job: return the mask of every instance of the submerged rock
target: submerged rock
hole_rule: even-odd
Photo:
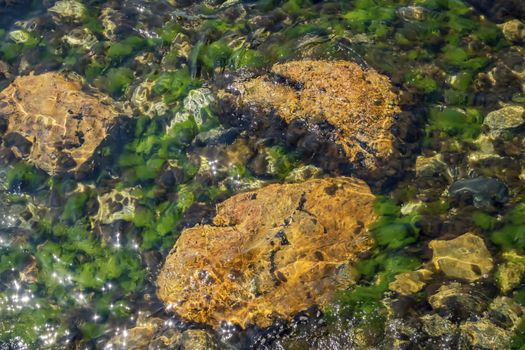
[[[47,10],[51,12],[66,18],[74,19],[79,21],[87,14],[87,9],[83,3],[75,0],[59,0],[51,7]]]
[[[430,296],[428,300],[433,309],[438,311],[444,315],[452,316],[456,319],[465,320],[472,317],[481,316],[487,307],[488,301],[486,296],[475,288],[471,286],[455,282],[441,286],[436,293]]]
[[[451,240],[432,240],[429,245],[433,252],[432,262],[437,270],[443,272],[447,277],[463,279],[470,282],[475,281],[483,277],[493,269],[493,261],[489,251],[486,247],[483,239],[471,233],[467,233]]]
[[[511,332],[495,325],[487,319],[482,319],[478,321],[467,321],[460,326],[461,333],[460,338],[461,348],[472,349],[506,349],[511,337]]]
[[[365,182],[351,178],[340,177],[307,181],[300,184],[277,184],[268,186],[256,191],[239,194],[219,204],[213,225],[200,225],[183,231],[174,248],[168,256],[157,280],[159,298],[172,310],[192,321],[211,324],[216,327],[224,320],[245,326],[255,324],[261,327],[269,326],[275,317],[287,319],[315,304],[326,305],[337,290],[346,287],[355,282],[355,273],[351,265],[358,259],[360,253],[367,251],[373,244],[366,227],[377,218],[373,208],[374,198]]]
[[[513,251],[509,251],[502,254],[504,263],[500,264],[496,273],[496,279],[498,286],[503,293],[506,293],[512,290],[520,284],[525,274],[525,256],[520,255]]]
[[[189,329],[182,331],[172,327],[166,326],[165,322],[159,318],[139,316],[137,323],[134,328],[127,329],[113,337],[108,343],[105,348],[118,350],[165,349],[194,350],[212,350],[219,349],[219,343],[209,331],[201,329]]]
[[[506,185],[498,179],[485,177],[475,177],[477,178],[462,179],[457,181],[450,186],[448,190],[449,194],[453,197],[464,200],[465,199],[471,199],[476,208],[491,209],[496,205],[504,204],[508,198],[508,189]]]
[[[136,197],[131,194],[129,190],[120,190],[113,189],[113,190],[97,197],[98,205],[99,206],[97,214],[94,216],[94,220],[104,224],[110,224],[117,220],[131,221],[135,213]]]
[[[433,275],[432,271],[425,269],[419,269],[421,270],[407,272],[396,275],[394,281],[389,284],[389,289],[403,295],[407,295],[414,294],[418,292],[423,289],[423,288]]]
[[[324,168],[332,169],[344,167],[363,168],[369,171],[379,170],[382,161],[395,154],[395,138],[391,131],[396,114],[400,112],[397,96],[392,92],[389,79],[372,69],[365,70],[355,63],[344,61],[315,61],[305,60],[273,65],[270,73],[245,81],[237,81],[218,93],[224,117],[227,123],[242,124],[253,130],[278,139],[285,139],[287,143],[296,145],[299,150],[319,161]]]
[[[515,19],[503,23],[500,27],[505,37],[505,38],[511,42],[518,43],[522,43],[525,39],[525,25],[522,21]]]
[[[416,175],[419,177],[441,177],[449,181],[452,179],[452,175],[448,165],[444,162],[442,154],[437,154],[433,156],[418,156],[416,159],[416,166],[415,164]]]
[[[489,127],[490,133],[494,136],[498,136],[504,133],[513,131],[524,125],[525,125],[525,108],[521,106],[507,106],[497,110],[488,113],[484,120],[483,124]]]
[[[4,138],[4,143],[13,150],[17,156],[27,158],[38,167],[51,174],[69,171],[75,172],[90,166],[90,160],[98,147],[121,118],[113,101],[108,97],[94,91],[87,92],[83,90],[83,84],[79,81],[70,79],[60,73],[50,72],[44,74],[17,77],[9,86],[0,93],[0,116],[6,119],[8,126]]]
[[[111,348],[135,350],[143,349],[147,349],[155,334],[163,321],[157,318],[138,319],[136,326],[117,335],[110,340]]]
[[[436,313],[434,314],[429,314],[423,315],[420,319],[422,325],[422,329],[425,333],[431,337],[452,336],[457,330],[457,326],[449,320]]]
[[[496,324],[501,327],[507,329],[512,329],[518,325],[522,317],[525,309],[521,306],[514,300],[508,297],[500,296],[495,298],[489,306],[488,315],[489,319]]]

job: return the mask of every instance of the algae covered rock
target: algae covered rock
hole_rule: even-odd
[[[525,273],[525,256],[521,255],[514,251],[509,251],[502,254],[504,262],[498,266],[496,274],[496,279],[498,286],[503,293],[507,293],[517,287],[521,282]]]
[[[508,344],[511,338],[511,332],[495,325],[487,319],[482,319],[478,321],[468,321],[460,325],[460,332],[461,330],[460,340],[461,348],[474,349],[503,349],[508,348]]]
[[[433,252],[432,262],[437,270],[443,272],[447,277],[462,279],[470,282],[475,281],[483,277],[493,269],[493,261],[489,251],[486,247],[483,239],[471,233],[466,233],[452,240],[432,240],[429,245]]]
[[[510,132],[517,129],[525,124],[525,108],[521,106],[507,106],[497,110],[488,113],[484,120],[484,124],[490,128],[490,133],[494,136],[498,136],[506,132]]]
[[[217,327],[223,319],[244,326],[255,324],[262,327],[269,326],[275,317],[289,319],[298,312],[315,304],[326,305],[337,290],[346,287],[354,282],[356,276],[351,264],[374,244],[368,234],[367,226],[377,218],[373,208],[374,198],[369,188],[363,181],[344,177],[311,180],[298,184],[274,184],[255,191],[239,194],[218,205],[217,212],[212,225],[202,225],[184,230],[165,262],[157,281],[159,298],[171,309],[184,318],[197,322],[207,323]]]
[[[422,325],[422,329],[425,333],[431,337],[439,337],[447,335],[453,335],[457,330],[457,326],[449,320],[436,313],[434,314],[429,314],[423,315],[420,319]]]
[[[121,118],[118,109],[110,98],[95,91],[84,92],[82,82],[56,72],[51,72],[38,75],[19,76],[6,88],[0,92],[0,116],[6,119],[8,125],[4,138],[4,143],[13,150],[17,156],[27,158],[37,166],[50,174],[82,170],[89,166],[89,162],[98,147]]]
[[[355,63],[346,61],[303,60],[274,65],[269,73],[248,80],[233,82],[224,89],[219,91],[218,96],[227,122],[243,124],[256,131],[285,140],[289,144],[295,145],[302,152],[317,159],[323,167],[331,169],[344,167],[361,168],[371,171],[378,170],[382,161],[395,154],[395,138],[391,130],[396,116],[400,111],[396,94],[392,91],[389,79],[372,69],[364,69]]]
[[[525,25],[521,20],[513,19],[502,24],[500,27],[506,39],[511,42],[520,43],[525,41]]]

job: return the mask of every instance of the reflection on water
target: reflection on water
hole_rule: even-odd
[[[98,168],[83,175],[51,177],[31,165],[31,155],[20,161],[28,142],[4,134],[0,162],[0,349],[58,349],[201,348],[335,349],[396,348],[496,348],[504,343],[516,350],[525,343],[521,318],[525,302],[522,278],[525,273],[525,159],[524,144],[525,62],[523,5],[517,0],[501,1],[497,11],[486,12],[487,2],[455,0],[255,1],[150,1],[0,0],[0,89],[8,85],[16,76],[49,71],[74,72],[95,88],[113,97],[121,109],[136,119],[98,148]],[[165,257],[184,228],[209,223],[216,204],[239,192],[260,188],[272,182],[302,182],[310,178],[338,175],[338,171],[280,141],[282,129],[262,136],[257,130],[263,123],[232,122],[233,115],[220,115],[215,109],[217,87],[232,87],[232,81],[246,81],[277,63],[300,59],[345,59],[376,70],[390,78],[404,111],[397,118],[411,121],[392,131],[405,142],[406,167],[379,184],[367,177],[377,197],[378,222],[371,228],[379,245],[355,267],[362,277],[358,285],[340,293],[329,308],[307,310],[288,322],[277,320],[266,330],[224,323],[219,330],[181,320],[157,300],[155,280]],[[488,275],[468,283],[434,264],[430,241],[455,239],[469,231],[484,239],[494,267]],[[470,261],[474,275],[487,261]],[[443,257],[444,261],[454,255],[453,249]]]

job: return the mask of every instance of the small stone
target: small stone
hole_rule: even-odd
[[[472,152],[468,155],[468,159],[470,164],[474,164],[480,161],[498,159],[502,157],[496,153],[493,143],[493,137],[486,135],[482,134],[473,142],[476,147],[477,145],[477,151]]]
[[[500,205],[506,202],[508,198],[508,189],[506,185],[498,179],[486,177],[476,177],[474,178],[470,178],[458,180],[449,187],[448,191],[451,196],[455,198],[464,200],[468,199],[477,208],[488,210],[492,210],[496,205]]]
[[[484,120],[484,125],[488,126],[492,135],[497,137],[507,132],[510,132],[524,125],[525,123],[525,108],[521,106],[507,106],[500,109],[488,113]]]
[[[60,0],[55,3],[48,11],[55,13],[63,17],[77,20],[81,20],[85,15],[87,11],[85,5],[78,1],[74,0]]]
[[[483,239],[471,233],[467,233],[451,240],[432,240],[429,245],[433,252],[432,262],[437,270],[442,272],[448,277],[461,279],[472,282],[482,278],[493,269],[493,261],[489,251],[486,247]]]
[[[139,318],[135,327],[125,330],[111,339],[108,344],[112,348],[121,349],[136,350],[147,349],[155,334],[162,324],[162,320],[158,318],[144,318],[146,319]]]
[[[502,24],[500,27],[506,39],[511,42],[516,43],[522,43],[525,39],[525,24],[521,21],[517,19],[513,19]]]
[[[482,319],[478,321],[468,321],[459,326],[461,333],[460,338],[461,348],[487,349],[503,349],[507,348],[508,343],[510,340],[511,334],[510,332],[495,325],[487,319]]]
[[[437,155],[427,157],[423,156],[418,156],[416,159],[416,175],[419,177],[429,177],[442,176],[448,179],[452,179],[452,175],[448,166],[443,160],[442,154],[435,154]]]
[[[418,6],[409,6],[405,7],[401,7],[396,11],[399,17],[406,21],[421,21],[425,20],[426,15],[427,11],[424,7]]]
[[[503,259],[505,262],[499,265],[496,274],[496,279],[498,286],[503,293],[509,292],[520,284],[525,274],[525,256],[520,255],[513,251],[509,251],[502,254]]]
[[[422,330],[428,335],[432,337],[439,337],[447,335],[452,335],[457,331],[457,327],[455,324],[439,315],[440,314],[434,313],[436,314],[429,314],[423,315],[420,319],[422,326]]]
[[[180,350],[218,350],[219,346],[217,341],[208,331],[199,329],[189,329],[184,332],[180,340]]]
[[[322,169],[312,165],[307,165],[296,168],[295,167],[285,179],[288,182],[303,182],[307,180],[315,178],[319,178],[323,173]]]
[[[63,38],[64,42],[72,46],[79,47],[83,48],[87,50],[91,49],[98,41],[96,37],[89,29],[85,28],[76,28],[67,33]]]
[[[209,106],[214,100],[213,95],[210,89],[204,88],[198,88],[190,91],[186,97],[183,102],[183,110],[175,115],[172,122],[170,129],[177,123],[183,122],[187,120],[192,116],[198,127],[200,127],[206,122],[209,115]]]
[[[101,195],[97,199],[99,204],[99,208],[94,220],[103,224],[110,224],[117,220],[132,221],[135,211],[136,197],[130,193],[130,189],[121,191],[114,189],[112,191]]]
[[[394,281],[389,284],[389,289],[398,293],[402,295],[407,295],[414,294],[418,292],[423,289],[423,288],[433,275],[432,271],[425,269],[419,269],[421,270],[407,272],[396,275]]]
[[[436,293],[430,296],[428,300],[433,309],[439,311],[442,315],[444,314],[458,319],[465,320],[477,315],[481,316],[488,306],[487,297],[480,291],[471,286],[455,282],[441,286]]]
[[[407,216],[405,215],[410,215],[415,213],[419,210],[424,207],[425,204],[421,201],[413,201],[403,204],[400,211],[402,215]]]
[[[501,327],[505,329],[512,329],[517,326],[522,317],[524,312],[524,308],[511,298],[503,296],[499,296],[493,300],[491,304],[489,305],[488,316],[492,322]]]

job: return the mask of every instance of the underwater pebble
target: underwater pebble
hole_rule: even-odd
[[[506,329],[512,329],[518,325],[524,313],[524,308],[517,302],[511,298],[504,296],[498,296],[493,300],[489,306],[488,315],[489,319],[497,325]]]
[[[87,11],[85,5],[78,1],[72,0],[60,0],[55,3],[52,7],[47,10],[54,13],[55,13],[61,16],[70,18],[78,20],[82,19],[85,15]]]
[[[429,243],[429,247],[433,252],[432,262],[436,270],[441,271],[448,277],[453,278],[457,278],[472,282],[482,278],[493,269],[493,261],[489,251],[486,247],[483,239],[471,233],[467,233],[451,240],[434,240]]]
[[[508,189],[506,185],[498,179],[485,177],[475,177],[477,178],[464,179],[458,180],[449,187],[448,192],[453,197],[462,197],[467,195],[472,197],[474,206],[478,208],[488,209],[492,209],[494,205],[502,204],[506,202],[508,198]]]
[[[514,251],[507,251],[502,254],[503,263],[499,265],[496,274],[496,281],[500,289],[504,294],[512,290],[520,284],[525,273],[525,256],[521,255]]]
[[[457,330],[457,326],[450,321],[444,318],[437,313],[435,314],[426,314],[419,318],[422,324],[422,328],[425,333],[432,337],[438,337],[446,335],[450,335],[454,334]]]
[[[525,124],[525,108],[521,106],[507,106],[498,110],[490,112],[484,119],[484,125],[488,126],[492,135],[496,137],[506,132],[509,132]]]
[[[433,275],[432,271],[425,269],[420,270],[407,272],[396,275],[394,281],[389,284],[389,289],[398,293],[402,295],[407,295],[414,294],[418,292],[423,289],[423,288]]]
[[[452,317],[455,319],[465,320],[470,318],[474,315],[481,315],[488,308],[488,298],[484,295],[482,290],[471,285],[462,284],[455,282],[449,284],[443,285],[427,299],[432,308],[437,311],[443,316]]]
[[[400,8],[396,11],[399,17],[407,21],[421,21],[425,20],[425,16],[427,11],[424,7],[418,6],[409,6],[405,7]]]
[[[502,24],[500,27],[506,39],[510,41],[510,42],[519,43],[523,42],[525,39],[525,24],[521,21],[517,19],[513,19]]]
[[[478,321],[468,321],[459,326],[461,333],[460,338],[461,348],[488,349],[503,349],[507,348],[507,345],[510,340],[511,334],[510,332],[495,325],[487,319],[482,319]]]

